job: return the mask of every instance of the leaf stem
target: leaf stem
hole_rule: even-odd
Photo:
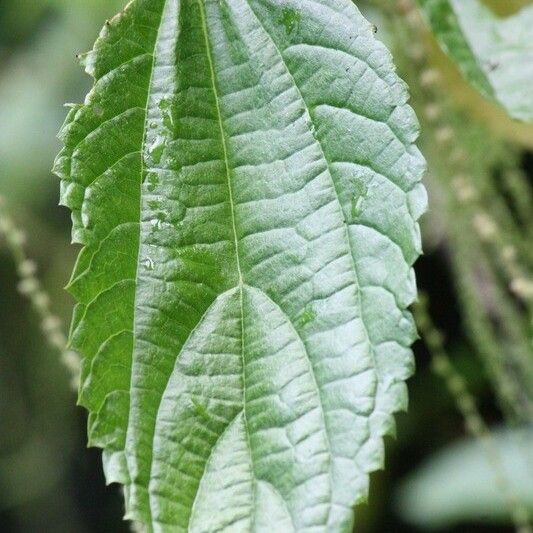
[[[51,300],[49,295],[43,287],[37,276],[37,264],[29,258],[25,251],[26,235],[22,230],[18,228],[7,210],[5,198],[0,197],[0,237],[4,240],[6,247],[14,261],[19,278],[18,291],[29,300],[40,321],[41,330],[45,339],[49,346],[60,353],[62,361],[68,369],[72,377],[72,383],[75,389],[79,381],[80,362],[77,354],[67,349],[67,339],[63,331],[63,326],[61,320],[51,312]]]

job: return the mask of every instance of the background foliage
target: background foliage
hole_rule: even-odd
[[[76,63],[74,54],[88,50],[103,21],[121,8],[122,0],[1,0],[0,15],[0,192],[4,198],[0,216],[0,299],[0,523],[5,532],[48,531],[71,532],[128,531],[122,517],[122,499],[116,487],[105,488],[98,450],[86,450],[85,414],[76,407],[69,371],[53,342],[59,344],[60,327],[48,311],[60,316],[65,331],[73,303],[63,290],[77,251],[69,245],[70,223],[67,210],[57,207],[58,183],[49,170],[59,146],[54,137],[65,115],[63,102],[80,102],[91,83]],[[421,147],[427,157],[430,212],[423,220],[426,256],[416,265],[420,288],[428,294],[431,318],[444,333],[444,346],[490,426],[518,426],[531,422],[533,357],[531,346],[533,202],[531,188],[533,173],[533,126],[511,121],[502,109],[486,100],[464,82],[458,70],[439,49],[410,0],[357,2],[392,50],[401,75],[411,86],[412,101],[422,124]],[[511,504],[505,495],[508,488],[490,495],[487,506],[458,512],[453,503],[458,491],[439,492],[443,507],[452,510],[432,523],[422,518],[431,502],[423,498],[447,482],[438,475],[440,457],[432,464],[433,454],[465,436],[465,419],[456,406],[466,415],[470,430],[479,430],[466,393],[442,365],[433,373],[429,349],[420,341],[415,347],[419,373],[410,381],[410,414],[398,416],[398,439],[387,441],[387,470],[373,476],[369,504],[359,509],[357,531],[424,531],[432,525],[440,531],[512,531],[509,509],[517,498],[532,503],[532,486],[526,482],[511,487]],[[19,283],[19,275],[32,281],[31,263],[22,268],[12,257],[23,236],[14,233],[7,216],[25,230],[25,251],[38,263],[38,277],[52,300],[40,316],[22,293],[40,296],[41,289]],[[456,481],[469,493],[477,493],[481,475],[494,476],[494,463],[466,464],[467,451],[448,453],[447,458],[464,477]],[[514,479],[513,468],[521,462],[525,439],[521,438],[499,455],[511,455],[492,480],[495,488],[499,477]],[[485,2],[502,15],[509,15],[531,1]],[[430,338],[437,333],[430,323],[425,340],[433,353],[440,348]],[[527,459],[520,471],[533,472],[532,462]],[[409,490],[419,490],[424,487],[414,502]],[[451,396],[441,375],[456,394]]]

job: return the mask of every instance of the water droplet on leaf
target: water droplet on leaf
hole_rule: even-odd
[[[150,271],[154,269],[154,262],[151,257],[147,257],[142,261],[142,265],[143,265],[145,269]]]
[[[154,219],[153,218],[150,222],[151,226],[155,229],[161,229],[162,225],[162,221],[158,218]]]
[[[166,216],[164,212],[158,212],[155,218],[153,218],[150,222],[151,226],[155,229],[161,229],[163,225],[163,223],[166,219]]]

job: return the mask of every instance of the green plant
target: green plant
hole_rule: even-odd
[[[89,410],[89,443],[102,448],[107,480],[125,485],[126,516],[153,531],[350,531],[354,506],[367,498],[369,473],[383,466],[383,437],[394,432],[393,414],[407,405],[405,383],[413,368],[410,346],[416,334],[408,307],[417,296],[412,266],[421,251],[418,220],[426,208],[426,192],[420,181],[426,165],[416,146],[418,123],[388,51],[376,38],[375,29],[349,0],[134,0],[116,17],[107,22],[92,51],[80,57],[95,85],[82,105],[72,105],[60,136],[65,145],[54,166],[61,179],[61,200],[72,212],[73,240],[83,246],[68,288],[77,300],[69,347],[81,356],[79,402]],[[436,71],[426,68],[414,85],[415,100],[423,100],[436,146],[457,143],[452,165],[468,167],[449,176],[450,162],[435,153],[430,168],[445,191],[445,211],[472,224],[478,236],[464,235],[458,222],[446,228],[459,283],[463,283],[465,318],[473,323],[473,341],[479,348],[508,419],[530,423],[532,374],[530,343],[532,300],[527,236],[510,212],[517,210],[531,230],[530,215],[522,200],[523,178],[515,173],[510,187],[511,207],[488,185],[475,131],[463,130],[464,140],[454,139],[454,113],[443,125],[416,88],[435,84]],[[509,43],[493,42],[485,35],[525,28],[530,9],[501,24],[485,8],[465,31],[462,3],[419,1],[437,37],[474,85],[521,119],[531,119],[531,100],[523,85],[533,79],[532,71],[518,68],[530,52],[526,33],[509,58]],[[496,333],[474,280],[482,267],[501,303]],[[422,33],[413,4],[398,3],[405,17],[390,34],[404,45],[409,24]],[[481,195],[489,197],[494,211],[487,212]],[[431,96],[443,106],[438,87]],[[466,163],[463,147],[473,145]],[[502,362],[500,344],[510,356]],[[391,3],[380,8],[386,18]]]

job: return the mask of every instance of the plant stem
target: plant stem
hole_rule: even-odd
[[[491,432],[480,413],[473,396],[469,391],[463,376],[455,369],[445,349],[443,335],[435,326],[432,321],[427,308],[427,298],[426,294],[421,294],[418,302],[414,308],[415,318],[419,329],[432,358],[432,369],[444,382],[450,394],[453,398],[457,409],[464,418],[467,431],[480,442],[494,471],[497,483],[508,505],[511,518],[518,533],[533,533],[528,510],[519,499],[508,481],[500,455]]]

